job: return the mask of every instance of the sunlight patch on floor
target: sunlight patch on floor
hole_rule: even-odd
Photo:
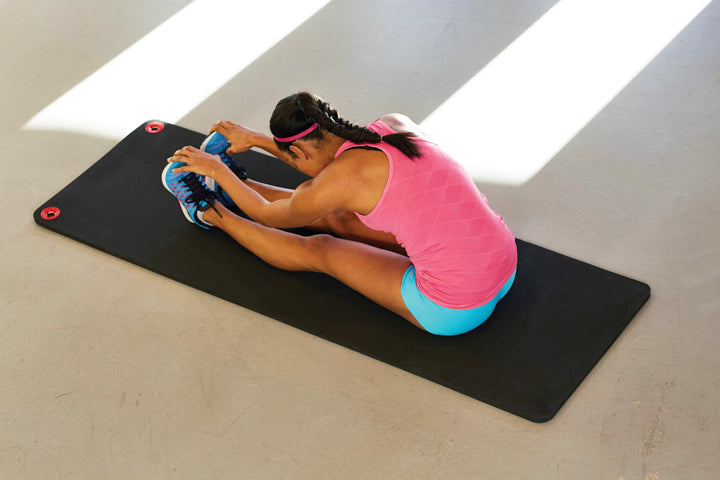
[[[709,0],[561,0],[499,55],[422,122],[423,129],[467,168],[476,181],[520,185],[534,176],[582,129],[709,4]]]
[[[327,4],[331,0],[311,0],[300,2],[284,0],[270,0],[259,2],[242,2],[234,0],[196,0],[183,9],[63,95],[31,119],[23,128],[38,130],[59,130],[79,132],[103,137],[121,139],[145,120],[160,119],[169,122],[177,122]]]

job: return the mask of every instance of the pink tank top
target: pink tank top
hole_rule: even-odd
[[[351,147],[364,146],[378,148],[389,158],[389,175],[383,194],[369,215],[356,215],[369,228],[392,233],[406,251],[416,270],[417,285],[420,291],[438,305],[455,309],[469,309],[483,305],[494,297],[513,273],[517,264],[517,251],[514,237],[501,216],[491,210],[485,197],[478,189],[466,171],[435,144],[427,140],[416,138],[421,153],[419,158],[410,158],[388,143],[358,145],[348,141],[341,146],[335,157]],[[366,127],[382,135],[388,135],[395,132],[378,120]]]

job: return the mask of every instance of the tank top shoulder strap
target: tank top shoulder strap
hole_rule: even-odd
[[[345,151],[352,148],[362,147],[366,147],[378,149],[382,150],[378,144],[374,144],[368,143],[358,144],[351,141],[347,139],[340,147],[337,151],[334,156],[336,158]],[[392,129],[383,122],[379,120],[365,126],[369,129],[383,136],[388,135],[395,133]]]

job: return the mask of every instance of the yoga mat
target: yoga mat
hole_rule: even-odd
[[[286,272],[267,265],[219,230],[205,231],[186,221],[175,199],[163,188],[159,176],[172,152],[185,145],[199,146],[206,135],[173,125],[155,121],[140,126],[96,163],[34,212],[35,221],[41,226],[168,277],[412,373],[534,422],[550,421],[648,299],[650,286],[518,239],[519,264],[515,284],[488,321],[470,333],[454,337],[437,337],[422,331],[331,278],[322,274]],[[307,178],[274,158],[252,151],[236,156],[237,162],[246,167],[251,179],[292,188]]]

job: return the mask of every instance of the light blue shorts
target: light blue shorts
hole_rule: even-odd
[[[475,308],[464,310],[457,310],[437,305],[420,291],[417,286],[416,279],[415,266],[410,266],[404,274],[401,288],[401,292],[404,302],[412,314],[425,330],[433,334],[446,336],[463,334],[477,327],[486,321],[493,312],[498,301],[504,297],[510,289],[515,279],[516,270],[495,297],[487,303]]]

